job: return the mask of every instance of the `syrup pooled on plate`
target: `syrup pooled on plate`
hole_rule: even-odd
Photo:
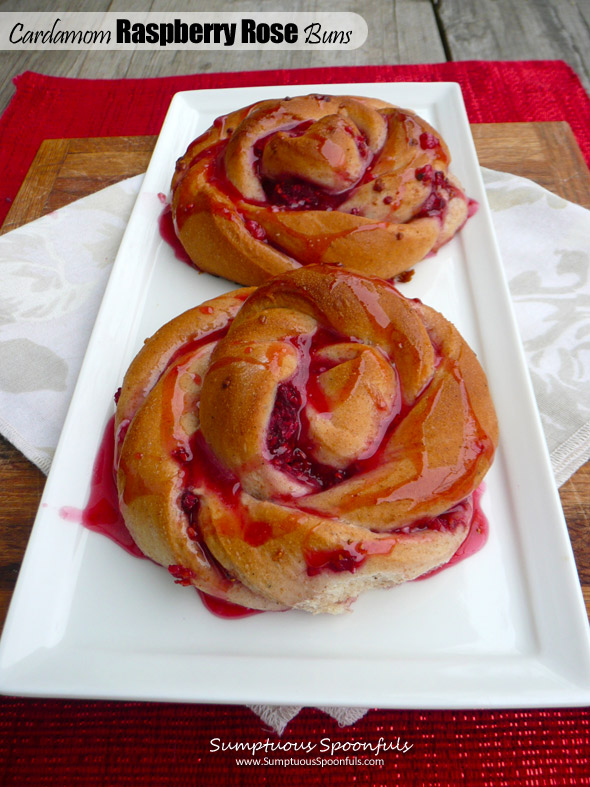
[[[167,203],[163,207],[160,214],[158,222],[159,232],[161,237],[172,249],[176,258],[185,263],[194,267],[194,265],[178,238],[173,222],[171,205]]]
[[[88,503],[82,511],[69,507],[62,507],[59,513],[63,519],[81,524],[94,532],[104,535],[135,557],[145,559],[145,555],[137,547],[127,529],[119,509],[118,496],[114,475],[114,416],[109,419],[105,428],[94,466]],[[218,617],[229,619],[237,619],[257,614],[259,610],[252,610],[209,595],[199,590],[198,594],[207,610]]]

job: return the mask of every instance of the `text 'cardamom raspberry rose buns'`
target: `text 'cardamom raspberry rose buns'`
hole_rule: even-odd
[[[177,163],[172,185],[172,214],[177,235],[196,267],[242,284],[257,285],[278,274],[304,265],[337,262],[356,272],[388,279],[410,268],[452,238],[475,208],[449,170],[450,152],[440,134],[416,114],[376,99],[346,96],[311,95],[299,97],[262,101],[219,118],[211,128],[193,142]]]
[[[390,283],[329,265],[303,267],[274,278],[257,289],[241,289],[211,300],[175,318],[148,340],[127,371],[116,412],[116,464],[120,506],[128,529],[142,551],[184,581],[212,595],[254,609],[298,608],[312,612],[341,613],[362,591],[407,582],[447,563],[467,538],[474,516],[474,494],[491,464],[497,442],[497,422],[485,375],[473,352],[451,323],[421,302],[405,298]]]

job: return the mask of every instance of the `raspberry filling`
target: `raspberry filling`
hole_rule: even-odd
[[[263,180],[262,184],[269,202],[274,205],[293,210],[335,210],[347,198],[349,190],[336,195],[327,193],[320,187],[308,182],[293,178],[288,178],[278,181]]]
[[[267,436],[267,446],[272,456],[276,459],[288,451],[292,454],[293,448],[288,448],[296,439],[299,429],[298,418],[302,406],[301,397],[299,393],[292,384],[282,384],[278,389],[273,412],[269,425]]]
[[[434,170],[430,163],[420,168],[416,169],[415,178],[424,184],[430,184],[431,188],[431,192],[422,205],[416,217],[418,218],[431,217],[444,218],[448,203],[452,199],[462,194],[449,180],[447,176],[441,170]],[[442,195],[443,189],[447,196]]]
[[[397,530],[388,538],[378,541],[352,543],[334,550],[319,550],[304,547],[303,554],[307,567],[308,576],[313,577],[324,571],[354,573],[364,564],[369,556],[377,554],[388,554],[395,545],[395,539],[401,539],[426,530],[451,532],[460,527],[468,527],[467,536],[451,559],[441,567],[437,568],[418,578],[422,579],[433,575],[463,560],[479,551],[486,543],[488,536],[488,523],[480,505],[480,499],[485,487],[481,485],[473,494],[444,513],[434,518],[421,520]]]
[[[308,548],[303,548],[303,556],[307,566],[307,575],[313,577],[325,571],[336,573],[346,572],[353,573],[362,566],[370,554],[375,554],[378,550],[369,549],[370,544],[354,543],[332,550],[316,550]],[[375,543],[383,545],[382,554],[391,551],[392,544],[383,541]]]
[[[202,556],[221,579],[230,584],[236,580],[212,554],[203,536],[199,523],[200,499],[192,490],[195,484],[206,476],[205,465],[211,469],[211,461],[214,461],[216,483],[220,484],[225,494],[226,499],[235,498],[240,485],[235,478],[226,472],[217,473],[218,467],[199,430],[193,437],[182,455],[177,450],[172,452],[172,456],[180,465],[179,470],[183,476],[184,491],[178,499],[178,505],[187,516],[186,535],[194,544]],[[213,614],[219,617],[234,619],[258,614],[260,610],[253,610],[213,596],[196,589],[205,607]],[[168,569],[177,584],[191,586],[195,575],[190,568],[172,564]]]
[[[419,137],[419,142],[421,149],[426,150],[430,149],[434,149],[440,146],[440,142],[438,138],[434,135],[427,132],[422,132]]]
[[[262,177],[260,167],[265,146],[274,137],[274,132],[259,140],[254,146],[254,159],[253,166],[265,192],[268,202],[273,205],[292,210],[335,210],[350,194],[353,189],[348,189],[337,194],[329,193],[319,186],[305,180],[294,177],[288,177],[275,180]],[[352,127],[347,127],[348,132],[355,137],[356,146],[361,157],[369,162],[371,154],[365,138],[362,134],[354,134]],[[291,137],[298,137],[304,135],[313,124],[313,119],[301,123],[286,132]]]
[[[351,339],[326,328],[321,328],[312,335],[291,340],[300,353],[301,361],[294,377],[278,385],[273,408],[267,430],[266,445],[272,464],[279,469],[311,487],[313,492],[329,488],[348,478],[353,471],[349,468],[337,468],[321,463],[314,458],[314,445],[309,433],[309,423],[306,413],[306,405],[311,403],[317,412],[328,412],[330,407],[317,381],[320,374],[338,363],[336,360],[328,360],[319,356],[317,351],[337,342],[350,342]]]
[[[292,382],[279,385],[267,433],[267,448],[271,456],[272,464],[279,469],[288,473],[298,480],[308,484],[315,490],[330,488],[349,476],[349,472],[345,469],[334,468],[315,461],[312,455],[313,448],[307,436],[307,426],[301,394]]]
[[[234,578],[212,554],[203,536],[199,523],[200,501],[198,495],[191,491],[200,484],[204,478],[214,475],[216,485],[222,492],[223,496],[226,500],[235,499],[240,487],[238,480],[218,463],[205,441],[201,432],[197,431],[193,436],[181,455],[178,449],[172,450],[171,455],[179,465],[179,471],[183,478],[183,491],[178,500],[178,504],[187,516],[186,534],[199,550],[212,568],[216,571],[219,577],[229,582],[233,582]],[[210,473],[212,466],[215,472]]]
[[[341,335],[331,329],[320,328],[311,336],[292,341],[302,357],[294,377],[278,386],[266,436],[266,445],[271,461],[274,466],[310,487],[310,493],[328,489],[356,474],[372,462],[378,463],[379,448],[370,456],[354,461],[346,467],[335,467],[316,460],[316,446],[312,437],[307,411],[309,405],[317,414],[330,414],[332,407],[319,382],[322,374],[340,363],[337,357],[330,358],[320,352],[334,344],[355,342],[354,338]],[[380,443],[393,428],[403,410],[400,396],[399,406],[393,409],[391,418],[384,422],[380,437]],[[342,400],[346,400],[348,388],[344,387],[340,393]]]
[[[195,576],[194,572],[189,568],[176,564],[168,565],[168,571],[174,578],[175,583],[184,586],[190,586]]]

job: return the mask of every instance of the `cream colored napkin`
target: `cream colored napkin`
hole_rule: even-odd
[[[110,187],[14,231],[0,238],[0,432],[44,472],[48,472],[106,282],[142,179],[141,175]],[[501,252],[558,486],[590,457],[590,289],[588,283],[590,267],[590,211],[559,198],[528,180],[489,170],[482,170]],[[251,706],[264,722],[280,733],[301,708],[294,707]],[[324,708],[341,724],[353,724],[366,712],[362,709]]]
[[[114,185],[0,237],[0,432],[44,472],[48,472],[111,268],[143,177],[139,176]]]
[[[482,169],[486,189],[497,237],[549,450],[556,482],[559,487],[590,457],[590,211],[568,202],[524,178]]]

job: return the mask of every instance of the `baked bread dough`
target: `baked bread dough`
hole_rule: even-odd
[[[116,467],[121,511],[135,542],[146,555],[169,569],[176,579],[213,595],[255,609],[297,608],[313,612],[341,613],[363,591],[414,579],[448,562],[468,535],[472,514],[472,496],[492,462],[497,439],[497,423],[484,372],[471,349],[450,322],[421,302],[405,298],[389,282],[360,275],[333,265],[312,265],[278,276],[257,289],[240,289],[207,302],[172,320],[147,341],[126,374],[116,412]]]
[[[410,268],[452,238],[466,220],[473,202],[467,199],[458,181],[449,172],[450,152],[441,135],[415,113],[373,98],[310,95],[279,100],[265,100],[224,116],[194,142],[178,161],[172,183],[172,213],[177,236],[197,268],[242,284],[257,285],[278,274],[307,264],[338,263],[357,272],[389,279]]]

